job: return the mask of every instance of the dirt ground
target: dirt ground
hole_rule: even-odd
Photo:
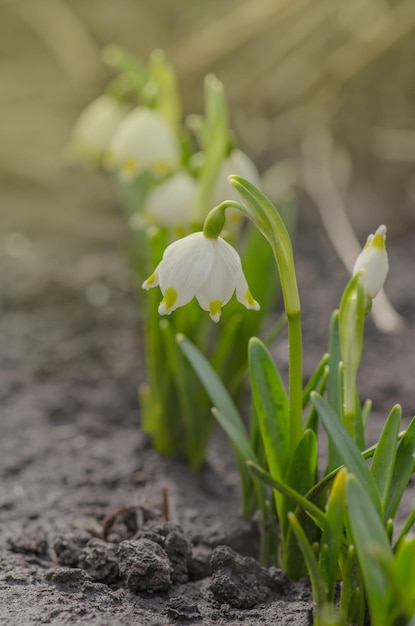
[[[216,433],[206,466],[196,476],[180,461],[158,457],[139,428],[137,384],[144,379],[141,326],[134,279],[128,264],[129,235],[114,190],[103,176],[70,168],[61,157],[71,123],[86,97],[78,94],[42,48],[31,40],[30,56],[14,44],[13,33],[19,20],[5,9],[2,14],[4,86],[0,152],[1,203],[0,240],[0,624],[11,626],[86,624],[90,626],[194,624],[207,625],[312,625],[312,600],[307,580],[292,584],[276,570],[262,570],[252,559],[257,554],[258,536],[255,523],[240,522],[238,482],[230,446],[220,432]],[[413,288],[413,255],[415,244],[413,217],[409,212],[396,223],[393,206],[380,217],[389,225],[388,245],[391,269],[386,288],[394,305],[405,319],[406,327],[400,334],[383,335],[368,319],[364,357],[359,377],[360,393],[375,403],[367,442],[372,444],[391,406],[401,403],[406,422],[415,410],[415,294]],[[326,348],[329,314],[337,305],[348,276],[331,246],[310,201],[300,191],[300,220],[295,244],[300,290],[303,304],[305,375],[310,374]],[[272,349],[282,371],[286,365],[286,343],[283,337]],[[402,519],[415,504],[415,485],[412,481],[400,514]],[[162,491],[167,488],[172,522],[166,526],[162,516]],[[354,211],[355,226],[360,235],[370,218]],[[140,578],[142,563],[151,563],[151,574]],[[378,225],[375,207],[371,206],[372,230]],[[128,540],[138,533],[140,550]]]

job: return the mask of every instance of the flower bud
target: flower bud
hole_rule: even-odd
[[[386,238],[386,226],[381,225],[374,234],[370,234],[362,251],[356,260],[353,271],[353,276],[362,270],[365,292],[370,298],[374,298],[383,286],[389,269],[388,257],[385,244]]]
[[[164,175],[179,169],[181,156],[179,142],[173,130],[163,116],[154,110],[142,106],[136,108],[127,115],[115,134],[110,144],[106,161],[108,168],[116,170],[123,179],[131,179],[144,170],[150,170],[157,174]]]
[[[69,148],[71,153],[77,158],[85,160],[99,162],[104,155],[108,145],[115,132],[122,122],[128,112],[128,107],[120,102],[109,94],[104,94],[97,98],[86,107],[79,116],[74,125]]]
[[[174,174],[165,181],[153,189],[148,196],[144,206],[144,210],[148,217],[162,227],[173,228],[181,228],[188,229],[190,225],[190,218],[193,206],[196,198],[197,188],[197,182],[185,171],[181,171]]]

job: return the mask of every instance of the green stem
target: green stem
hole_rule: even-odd
[[[290,443],[291,453],[293,453],[301,437],[302,429],[302,339],[300,310],[297,313],[288,315],[289,357],[289,388],[290,410]]]
[[[288,323],[289,347],[289,387],[290,409],[290,449],[292,454],[301,438],[302,428],[302,348],[301,309],[291,240],[280,215],[267,197],[246,180],[239,177],[231,176],[230,181],[245,201],[247,205],[234,201],[225,201],[211,211],[206,218],[203,229],[206,236],[210,238],[218,237],[223,227],[225,210],[229,207],[236,208],[251,220],[267,240],[271,246],[279,271],[284,302]]]

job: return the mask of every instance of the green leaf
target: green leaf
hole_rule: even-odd
[[[401,407],[397,404],[391,411],[384,425],[378,441],[371,465],[370,470],[375,480],[378,487],[383,507],[385,507],[389,493],[391,484],[398,442],[399,428],[401,420]]]
[[[165,343],[168,362],[177,390],[184,421],[185,429],[184,435],[186,444],[186,455],[193,470],[199,469],[205,458],[206,447],[212,427],[209,413],[205,414],[200,409],[200,397],[197,392],[193,373],[177,345],[175,333],[168,321],[164,319],[160,321],[160,327]]]
[[[251,446],[245,431],[238,428],[237,425],[218,409],[214,408],[212,413],[227,435],[231,442],[233,447],[241,480],[242,496],[243,500],[242,505],[242,513],[243,517],[248,518],[255,512],[248,508],[252,501],[250,478],[247,465],[250,462],[259,463],[254,451]],[[264,517],[266,516],[266,492],[262,483],[254,478],[253,483],[258,500],[258,504]]]
[[[312,400],[315,405],[321,421],[334,448],[339,458],[349,471],[356,475],[364,487],[368,496],[371,500],[373,505],[381,516],[382,508],[378,488],[368,467],[362,456],[361,452],[343,425],[337,418],[333,410],[323,398],[315,393],[312,393]]]
[[[269,473],[254,462],[248,461],[247,466],[252,473],[274,489],[278,491],[288,499],[292,500],[311,517],[320,528],[324,528],[325,518],[325,513],[312,502],[292,488],[284,482],[272,477]]]
[[[397,450],[394,470],[392,476],[388,500],[386,505],[385,514],[386,519],[394,517],[397,511],[404,492],[408,484],[410,478],[414,470],[415,454],[415,416],[411,421],[401,441]]]
[[[288,519],[297,539],[306,563],[312,587],[314,603],[316,604],[317,611],[321,610],[325,603],[326,597],[324,586],[324,582],[320,574],[317,561],[312,547],[302,527],[294,513],[290,512],[288,515]]]
[[[319,363],[316,369],[310,378],[304,389],[303,394],[303,408],[305,408],[310,400],[310,396],[311,392],[317,390],[321,381],[325,377],[328,363],[330,358],[328,354],[325,354]]]
[[[396,597],[400,598],[399,604],[404,610],[406,617],[410,617],[415,616],[415,536],[405,536],[399,544],[396,554],[395,559],[390,570],[391,578],[391,585],[393,589],[391,601],[396,605]]]
[[[302,496],[308,493],[315,482],[317,471],[317,463],[318,455],[316,434],[311,430],[307,430],[303,434],[290,460],[284,482]],[[284,568],[290,577],[297,579],[304,574],[304,563],[303,556],[298,549],[297,541],[293,541],[292,528],[287,523],[286,511],[295,511],[297,505],[296,501],[285,498],[281,507],[283,513],[281,517],[281,532],[283,543],[283,558]],[[304,517],[300,522],[310,541],[318,540],[319,532],[315,525],[315,522],[311,520],[300,511],[300,515]]]
[[[372,626],[385,626],[387,582],[383,569],[374,555],[376,553],[381,554],[384,561],[389,564],[393,559],[393,553],[390,545],[378,511],[373,505],[372,501],[363,485],[356,476],[348,475],[346,479],[346,489],[348,517],[357,559],[363,576],[370,612]]]
[[[339,365],[341,361],[341,357],[339,331],[339,311],[335,310],[332,315],[330,323],[329,342],[329,373],[327,385],[327,398],[329,405],[332,407],[339,420],[342,412],[342,399],[340,378],[339,371]]]
[[[325,524],[320,543],[321,547],[320,554],[319,567],[322,576],[325,582],[327,601],[333,601],[336,587],[337,575],[339,565],[340,551],[344,535],[345,495],[345,488],[346,470],[342,469],[337,474],[332,486],[327,505]]]
[[[249,343],[249,366],[253,398],[269,467],[271,475],[280,479],[284,476],[289,456],[289,405],[284,386],[270,354],[264,344],[258,338],[252,338]]]
[[[251,477],[246,466],[247,459],[258,460],[250,444],[245,426],[240,415],[224,385],[209,362],[193,344],[180,333],[176,339],[181,350],[189,361],[210,398],[212,403],[217,408],[213,412],[214,416],[228,435],[233,446],[241,480],[242,498],[242,513],[244,517],[249,517],[252,513],[252,490],[254,486],[257,493],[261,510],[264,510],[265,502],[265,493],[263,488],[252,482]]]
[[[211,400],[213,405],[225,415],[234,425],[240,431],[246,431],[241,417],[233,401],[226,388],[209,362],[192,342],[185,338],[184,334],[177,334],[176,339],[181,350],[191,364],[203,385]]]

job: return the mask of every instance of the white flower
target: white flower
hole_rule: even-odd
[[[212,320],[218,322],[221,315],[221,309],[230,299],[235,290],[237,299],[249,309],[259,310],[259,304],[253,299],[243,272],[239,255],[233,247],[220,237],[216,239],[209,239],[201,232],[197,232],[175,242],[168,246],[161,261],[154,272],[143,284],[144,290],[159,286],[164,296],[158,308],[161,315],[169,314],[177,308],[186,304],[196,297],[202,309],[208,311]]]
[[[110,140],[129,111],[128,107],[110,95],[104,94],[97,98],[86,107],[79,116],[74,125],[70,145],[70,149],[76,156],[90,160],[99,161],[103,156]]]
[[[190,217],[195,200],[197,191],[197,183],[186,171],[180,171],[159,185],[150,192],[145,203],[144,211],[160,225],[169,228],[187,228],[190,223]]]
[[[353,271],[353,275],[362,270],[366,293],[370,298],[374,298],[383,286],[389,269],[388,257],[385,244],[386,238],[386,226],[381,225],[374,234],[370,234],[362,251],[356,260]]]
[[[228,182],[228,175],[236,175],[245,178],[259,188],[261,188],[261,180],[260,175],[254,163],[245,153],[238,149],[234,149],[230,154],[223,162],[216,181],[212,196],[212,205],[215,206],[226,200],[235,200],[240,201],[240,196]]]
[[[143,107],[137,107],[126,116],[110,143],[106,162],[109,168],[117,170],[124,179],[131,179],[143,170],[151,170],[157,173],[166,174],[179,168],[181,156],[179,142],[172,129],[164,117],[156,111]]]

